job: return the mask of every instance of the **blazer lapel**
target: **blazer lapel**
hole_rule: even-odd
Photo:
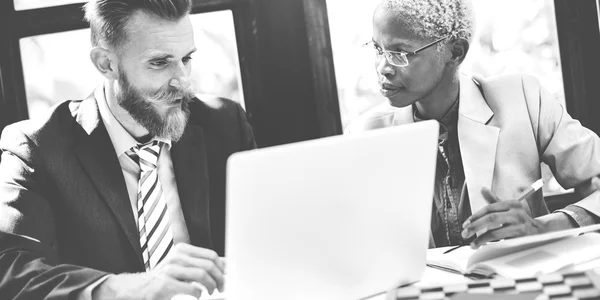
[[[138,253],[139,261],[140,265],[143,265],[139,240],[139,236],[133,215],[123,175],[113,145],[100,117],[96,101],[92,95],[79,103],[79,107],[72,111],[77,122],[81,125],[85,132],[81,134],[80,142],[74,146],[74,150],[75,154],[94,185],[97,191],[108,205],[125,233],[134,250]]]
[[[200,126],[189,124],[180,141],[174,144],[171,150],[171,155],[174,167],[177,186],[184,217],[189,232],[191,244],[204,247],[213,247],[205,242],[210,240],[209,198],[208,175],[208,170],[203,130]]]
[[[461,75],[460,84],[460,95],[459,116],[457,128],[460,148],[465,176],[465,182],[469,195],[471,210],[474,213],[483,207],[488,204],[483,197],[481,191],[482,187],[492,188],[492,183],[494,171],[496,152],[498,137],[501,130],[497,127],[486,125],[490,121],[494,114],[489,107],[475,82],[469,77]]]

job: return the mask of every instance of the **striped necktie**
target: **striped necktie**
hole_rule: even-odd
[[[133,147],[126,153],[139,164],[141,171],[138,183],[137,202],[138,229],[143,260],[146,271],[153,269],[167,254],[173,245],[173,239],[165,201],[161,184],[158,177],[157,163],[162,143],[155,141]]]

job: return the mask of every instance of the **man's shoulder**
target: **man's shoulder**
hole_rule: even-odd
[[[197,103],[200,103],[210,110],[224,110],[237,109],[239,103],[233,100],[226,98],[208,94],[196,94],[196,97],[192,100]]]
[[[201,127],[204,131],[206,137],[213,143],[220,145],[225,152],[229,154],[242,150],[252,149],[256,147],[251,126],[248,121],[244,110],[240,104],[232,100],[226,98],[209,95],[199,95],[190,102],[190,108],[191,114],[188,122],[192,125]]]
[[[4,148],[7,143],[12,143],[20,141],[24,138],[37,145],[43,144],[45,141],[56,142],[69,135],[73,131],[73,126],[77,124],[73,115],[73,108],[79,101],[72,101],[68,100],[55,105],[42,115],[37,116],[34,118],[20,121],[9,125],[4,128],[0,141],[0,147]]]
[[[238,119],[240,112],[242,109],[240,104],[230,99],[225,98],[212,95],[202,94],[198,94],[190,101],[191,121],[194,122],[206,123],[207,122],[232,121],[232,119]]]

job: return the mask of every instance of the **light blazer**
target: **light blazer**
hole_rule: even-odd
[[[458,137],[465,176],[465,184],[463,191],[467,188],[472,212],[475,212],[487,204],[481,193],[482,187],[488,187],[502,199],[514,199],[529,185],[541,177],[540,161],[547,163],[558,181],[565,189],[574,187],[583,199],[575,204],[600,217],[600,192],[594,192],[591,186],[591,178],[600,174],[600,140],[597,135],[569,116],[565,109],[546,92],[534,77],[519,75],[508,75],[476,80],[461,73],[459,98]],[[412,107],[394,108],[387,103],[370,111],[351,124],[348,129],[349,133],[405,124],[414,122]],[[535,217],[549,213],[542,196],[541,190],[528,200],[530,214]]]
[[[0,140],[0,148],[3,152],[0,164],[0,231],[22,234],[37,239],[54,250],[58,263],[79,266],[60,271],[45,280],[46,284],[44,291],[38,286],[25,286],[24,299],[38,299],[44,297],[61,299],[84,287],[107,272],[116,273],[144,271],[137,231],[123,175],[111,141],[100,117],[97,105],[93,95],[84,100],[64,102],[56,107],[45,119],[25,121],[6,127]],[[225,180],[226,160],[234,152],[255,148],[253,135],[242,108],[235,102],[221,98],[203,97],[204,102],[196,98],[190,104],[190,118],[181,140],[172,145],[171,154],[183,214],[190,236],[191,244],[216,250],[220,255],[224,254],[225,198]],[[70,272],[78,272],[77,280],[72,281],[72,285],[60,283],[59,275],[69,279]],[[58,268],[37,264],[38,273]]]

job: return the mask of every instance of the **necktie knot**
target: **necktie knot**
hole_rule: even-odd
[[[131,148],[128,154],[133,160],[138,162],[139,165],[142,172],[152,171],[152,170],[156,169],[161,147],[161,142],[154,140],[144,144],[140,144]]]

